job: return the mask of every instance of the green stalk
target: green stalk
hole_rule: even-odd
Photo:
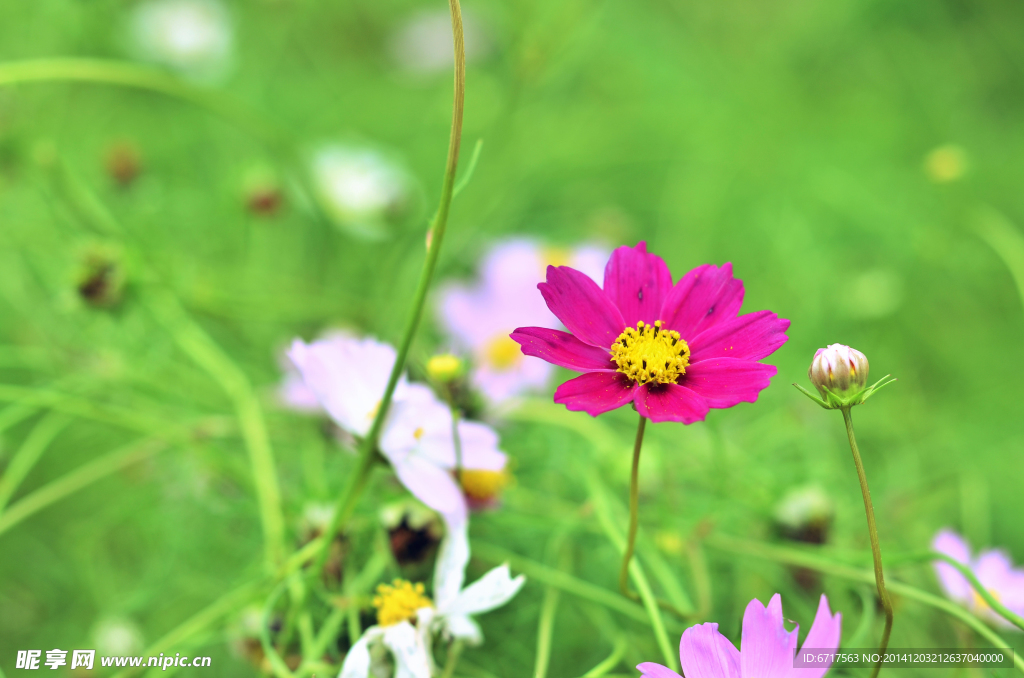
[[[842,411],[850,445],[860,484],[866,515],[873,560],[876,587],[885,613],[885,624],[879,648],[879,654],[884,655],[888,645],[893,622],[893,609],[891,600],[885,585],[882,560],[873,507],[865,472],[856,441],[852,421],[850,407],[842,407]],[[880,659],[872,671],[871,678],[876,678],[881,669],[882,663]]]
[[[605,675],[617,666],[621,662],[627,648],[628,643],[625,636],[619,636],[616,641],[612,652],[609,656],[584,674],[582,678],[598,678]]]
[[[71,421],[67,416],[59,414],[50,414],[45,417],[35,426],[22,444],[12,457],[0,480],[0,515],[18,487],[31,470],[53,440]]]
[[[0,517],[0,534],[4,533],[26,518],[92,483],[125,467],[138,462],[161,451],[167,447],[167,442],[157,437],[134,442],[87,463],[27,495],[9,507]]]
[[[155,69],[120,61],[70,57],[66,58],[50,58],[16,61],[0,64],[0,86],[29,82],[54,81],[76,81],[112,85],[152,91],[183,100],[207,109],[216,114],[234,122],[263,140],[275,144],[281,143],[281,134],[277,129],[215,89],[199,87]]]
[[[673,650],[668,638],[658,602],[653,593],[640,562],[635,560],[629,564],[629,573],[635,584],[644,608],[647,612],[657,643],[667,666],[675,671],[679,668],[678,656]],[[603,488],[598,477],[592,468],[588,468],[586,479],[597,517],[603,529],[615,548],[625,553],[625,540],[615,527]]]
[[[524,557],[500,547],[474,540],[473,547],[473,556],[494,563],[509,563],[512,568],[525,574],[528,578],[559,589],[574,596],[593,602],[642,623],[649,623],[649,617],[642,608],[610,590],[595,585],[562,571]]]
[[[231,359],[188,315],[174,296],[160,288],[152,288],[147,295],[150,309],[169,330],[181,349],[212,377],[217,381],[233,403],[252,470],[264,536],[265,559],[269,571],[273,571],[285,561],[285,527],[275,461],[261,406],[247,376]]]
[[[433,277],[448,221],[461,141],[465,85],[465,53],[462,18],[459,0],[449,0],[452,24],[455,62],[453,113],[447,159],[439,207],[429,231],[428,251],[393,367],[376,415],[369,432],[362,442],[357,463],[340,495],[328,527],[324,533],[326,537],[311,572],[318,573],[322,571],[329,545],[338,531],[339,527],[347,521],[367,480],[376,455],[377,443],[399,379],[404,369],[410,348],[421,320],[427,296]]]
[[[446,663],[440,678],[452,678],[460,657],[464,648],[464,641],[460,639],[456,639],[449,647]]]
[[[622,594],[630,599],[636,599],[636,595],[629,590],[629,566],[633,556],[638,526],[638,503],[639,495],[638,484],[639,462],[647,418],[640,414],[634,443],[630,481],[629,509],[630,513],[628,536],[619,575],[619,587]]]

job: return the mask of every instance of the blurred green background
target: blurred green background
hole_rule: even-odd
[[[485,142],[473,179],[454,204],[439,278],[469,278],[490,242],[523,233],[563,247],[590,240],[616,246],[645,239],[678,276],[699,263],[732,261],[747,290],[745,311],[769,308],[792,321],[789,343],[769,359],[780,373],[757,403],[711,413],[706,424],[651,426],[642,467],[641,519],[647,552],[657,552],[692,600],[711,595],[706,617],[736,642],[745,602],[782,591],[786,614],[808,629],[821,590],[844,615],[844,642],[853,637],[871,588],[826,576],[804,588],[786,567],[704,547],[712,587],[701,589],[686,545],[697,526],[751,539],[776,540],[772,511],[790,488],[816,482],[836,504],[829,544],[868,563],[863,508],[839,413],[824,413],[796,392],[816,347],[842,341],[868,354],[874,378],[892,372],[900,381],[854,412],[886,554],[922,550],[943,525],[1024,559],[1024,425],[1019,394],[1024,368],[1024,245],[1024,125],[1024,4],[1002,0],[775,2],[465,0],[480,47],[468,67],[463,166],[477,138]],[[8,504],[166,425],[205,422],[161,451],[70,493],[0,534],[0,668],[12,672],[17,649],[93,647],[97,629],[112,619],[137,633],[138,652],[226,592],[261,573],[261,534],[249,465],[223,389],[183,351],[150,292],[159,279],[250,380],[265,406],[282,488],[290,545],[300,540],[303,506],[335,495],[352,461],[312,420],[274,407],[279,351],[291,339],[343,324],[397,343],[422,259],[425,228],[439,192],[452,106],[449,70],[410,73],[394,57],[395,35],[419,11],[445,12],[445,2],[254,0],[229,3],[234,55],[220,78],[196,83],[273,130],[260,136],[233,116],[156,92],[62,79],[3,84],[0,95],[0,470],[41,429],[55,435]],[[625,503],[633,413],[619,411],[597,420],[613,433],[599,450],[568,428],[521,415],[499,427],[518,477],[501,510],[474,517],[473,538],[556,567],[548,542],[579,511],[561,567],[614,591],[618,561],[588,506],[587,469],[596,468],[618,502]],[[340,140],[376,146],[407,169],[411,196],[383,239],[367,240],[330,224],[297,187],[297,170],[321,143]],[[0,79],[17,60],[61,56],[132,60],[126,37],[135,3],[119,0],[41,0],[0,4]],[[637,662],[661,660],[647,627],[562,596],[549,676],[577,676],[607,656],[619,633],[629,640],[621,675]],[[532,674],[543,586],[534,580],[510,605],[481,619],[487,643],[467,651],[460,674],[502,678]],[[898,598],[893,647],[952,647],[979,643],[955,619]],[[255,675],[259,671],[240,650],[235,612],[178,647],[212,656],[216,676]],[[95,258],[117,262],[125,294],[112,308],[89,304],[76,289]],[[429,312],[411,361],[414,375],[444,341]],[[282,191],[272,214],[250,209],[255,177]],[[895,567],[891,576],[939,592],[928,565]],[[372,493],[359,508],[366,543],[378,532]],[[122,155],[139,175],[123,186],[110,173]],[[387,496],[403,496],[381,473],[376,482]],[[584,414],[567,415],[570,426],[591,426]],[[561,417],[539,400],[529,410]],[[1003,637],[1024,652],[1020,632]],[[881,632],[877,617],[862,646]]]

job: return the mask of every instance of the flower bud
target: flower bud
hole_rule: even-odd
[[[844,398],[860,392],[865,388],[869,369],[869,364],[865,354],[842,344],[833,344],[825,348],[817,350],[808,372],[809,378],[818,390],[822,397],[828,400],[830,391],[834,395]]]
[[[437,383],[442,384],[450,383],[462,375],[463,369],[463,361],[456,356],[449,354],[434,355],[428,360],[427,367],[427,371],[430,379]]]

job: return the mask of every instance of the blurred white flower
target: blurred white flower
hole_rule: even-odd
[[[507,563],[496,567],[472,584],[464,588],[465,569],[470,557],[467,524],[463,523],[446,535],[435,565],[433,600],[425,596],[423,585],[397,580],[391,585],[381,585],[373,603],[378,609],[378,624],[367,629],[346,655],[338,678],[366,678],[372,674],[378,678],[391,674],[379,672],[374,664],[373,650],[382,645],[390,652],[396,661],[395,678],[431,678],[433,665],[431,648],[435,635],[463,640],[470,644],[480,644],[484,638],[472,616],[492,610],[503,605],[516,595],[525,583],[524,575],[512,578]]]
[[[169,66],[187,75],[202,79],[216,79],[226,73],[231,57],[233,38],[230,18],[224,6],[214,0],[151,0],[137,6],[132,19],[132,36],[135,49],[141,58]]]
[[[390,462],[399,480],[416,498],[442,515],[449,526],[465,523],[468,513],[467,499],[453,475],[456,468],[499,472],[505,469],[508,457],[499,449],[499,438],[491,428],[481,423],[462,420],[457,423],[462,463],[457,463],[451,410],[424,384],[406,382],[404,374],[396,389],[379,441],[380,451]],[[370,338],[362,339],[341,335],[307,344],[297,338],[288,355],[324,409],[341,428],[358,437],[366,436],[378,411],[396,355],[395,348]]]
[[[312,162],[312,179],[320,205],[335,223],[351,233],[367,238],[379,238],[386,234],[387,224],[399,215],[409,199],[410,179],[401,167],[373,148],[338,145],[329,145],[315,152]]]
[[[140,629],[129,619],[118,617],[109,617],[101,620],[94,626],[92,636],[93,643],[98,653],[102,655],[135,655],[143,649],[143,639]]]
[[[453,67],[454,57],[451,18],[448,10],[440,9],[417,12],[398,28],[390,41],[390,53],[402,70],[416,74],[427,74],[450,71]],[[470,63],[491,53],[493,44],[486,26],[472,13],[463,11],[463,24],[466,62]]]
[[[554,370],[550,363],[525,357],[509,335],[520,326],[562,327],[537,291],[537,284],[544,281],[547,265],[567,265],[583,272],[601,285],[609,250],[593,245],[585,245],[570,249],[547,248],[530,239],[516,239],[497,243],[485,256],[480,267],[481,279],[472,285],[450,285],[440,290],[439,320],[457,348],[470,354],[473,359],[471,382],[493,406],[528,392],[545,389]]]

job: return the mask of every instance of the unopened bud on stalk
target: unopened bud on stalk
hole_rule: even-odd
[[[428,360],[427,367],[427,371],[430,379],[437,383],[442,384],[450,383],[461,376],[463,372],[463,361],[456,356],[449,354],[434,355]]]
[[[827,348],[817,349],[808,372],[809,378],[823,398],[827,398],[830,391],[842,398],[862,391],[865,387],[869,369],[868,360],[863,353],[842,344],[831,344]]]
[[[798,385],[794,385],[821,406],[827,409],[838,409],[847,408],[864,403],[874,392],[895,380],[888,375],[868,388],[867,383],[869,364],[864,354],[848,346],[840,344],[833,344],[816,351],[808,372],[809,378],[820,394],[820,398]]]

